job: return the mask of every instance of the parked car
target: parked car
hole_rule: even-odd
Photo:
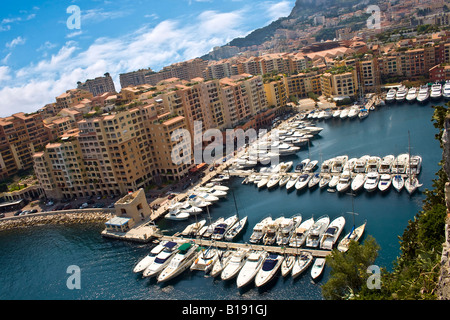
[[[36,213],[39,211],[37,209],[34,209],[30,210],[30,213]]]
[[[87,203],[83,203],[79,208],[79,209],[83,209],[88,208],[89,204]]]
[[[173,197],[174,199],[176,195],[174,194],[170,194],[168,197],[169,200],[173,199]]]
[[[19,216],[22,212],[22,210],[18,210],[18,211],[14,213],[14,216]]]
[[[65,206],[64,204],[63,210],[71,209],[72,207],[73,206],[69,203],[68,202]]]

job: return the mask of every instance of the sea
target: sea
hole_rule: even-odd
[[[312,281],[309,270],[294,280],[290,277],[283,278],[280,274],[263,288],[256,288],[253,284],[238,290],[235,281],[224,281],[207,276],[200,272],[187,271],[167,283],[159,284],[132,271],[135,264],[149,252],[153,244],[143,244],[103,238],[100,233],[103,229],[103,224],[86,224],[82,225],[43,225],[0,232],[0,300],[268,300],[323,300],[321,287],[329,277],[330,268],[326,266],[322,277],[317,281]],[[226,218],[236,213],[236,207],[240,217],[248,216],[248,224],[242,235],[235,241],[248,242],[254,225],[269,214],[274,218],[299,214],[305,219],[327,215],[332,219],[342,215],[347,220],[342,236],[351,230],[354,220],[356,227],[367,220],[363,241],[369,235],[374,237],[380,248],[375,264],[390,271],[399,253],[399,239],[408,223],[421,209],[425,189],[430,189],[443,154],[435,137],[437,130],[432,123],[433,105],[439,104],[444,105],[445,101],[422,104],[394,103],[383,106],[374,111],[365,119],[330,119],[316,124],[324,129],[311,143],[310,148],[301,149],[296,155],[285,157],[281,161],[294,161],[294,165],[306,158],[319,161],[319,166],[324,160],[341,155],[346,155],[350,158],[370,155],[382,157],[389,154],[396,155],[409,152],[423,156],[423,163],[419,181],[424,185],[411,196],[404,189],[399,193],[392,189],[384,193],[377,191],[372,193],[360,192],[354,197],[348,194],[331,193],[320,189],[287,192],[286,188],[260,189],[253,185],[242,184],[243,178],[233,178],[228,182],[235,195],[235,202],[230,194],[211,207],[209,213],[212,220],[222,217]],[[179,222],[162,219],[156,223],[165,234],[170,235],[182,230],[190,223],[195,222],[195,217]]]

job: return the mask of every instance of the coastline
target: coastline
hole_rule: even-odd
[[[67,224],[94,223],[105,222],[111,218],[112,212],[108,210],[97,210],[99,209],[91,210],[85,209],[83,210],[71,210],[56,212],[47,212],[24,216],[6,218],[0,219],[0,231],[13,229],[30,227],[39,225],[52,224],[60,224],[58,225]]]

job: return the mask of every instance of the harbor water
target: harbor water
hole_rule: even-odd
[[[148,279],[132,272],[134,265],[149,252],[151,245],[107,239],[100,236],[104,225],[94,224],[74,226],[48,225],[0,232],[0,299],[169,299],[230,300],[234,299],[283,300],[313,300],[322,299],[320,285],[326,282],[330,270],[326,266],[322,278],[316,282],[311,281],[309,270],[294,280],[290,277],[282,278],[280,274],[264,288],[257,288],[253,285],[238,290],[235,281],[223,281],[206,276],[201,272],[186,271],[180,276],[166,283],[157,284],[155,279]],[[371,234],[381,247],[376,264],[389,270],[399,253],[399,238],[409,221],[421,210],[424,189],[431,188],[442,154],[438,141],[434,137],[437,132],[432,123],[433,102],[424,105],[401,103],[383,106],[373,112],[365,119],[330,119],[316,124],[324,129],[318,137],[314,138],[309,149],[302,150],[294,156],[284,157],[282,161],[293,161],[294,165],[306,158],[322,161],[340,155],[346,155],[350,158],[370,155],[382,157],[389,154],[408,153],[408,130],[410,134],[411,154],[421,155],[423,159],[422,170],[418,180],[424,185],[411,197],[404,189],[399,193],[392,188],[384,194],[378,191],[372,193],[360,192],[354,197],[355,225],[368,221],[363,239]],[[241,184],[243,178],[235,177],[229,183],[234,192],[239,217],[248,216],[248,226],[236,241],[247,243],[254,225],[269,214],[274,218],[282,216],[288,217],[301,213],[304,220],[312,216],[316,219],[327,213],[331,220],[341,215],[345,216],[346,224],[342,236],[351,230],[353,224],[352,207],[352,197],[347,194],[331,193],[318,188],[288,191],[284,188],[264,189],[258,190],[257,186]],[[233,215],[236,211],[232,195],[226,197],[210,208],[210,215],[212,220]],[[188,221],[170,221],[162,219],[157,223],[166,235],[170,235],[182,230],[196,220],[192,216]],[[70,276],[69,266],[79,266],[80,289],[69,289],[67,283]],[[199,218],[206,218],[207,214],[203,213]],[[434,104],[445,104],[441,101]]]

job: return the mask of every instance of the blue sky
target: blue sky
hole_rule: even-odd
[[[55,97],[69,89],[75,88],[77,82],[103,75],[107,71],[113,77],[117,90],[120,90],[119,73],[150,67],[156,71],[168,65],[200,56],[208,52],[215,46],[224,45],[235,37],[244,36],[255,29],[267,25],[272,21],[289,14],[296,0],[113,0],[33,1],[19,0],[2,3],[2,9],[0,15],[0,118],[16,112],[33,112],[45,105],[55,101]],[[70,5],[76,5],[81,9],[80,29],[69,29],[66,24],[71,14],[66,12]]]

